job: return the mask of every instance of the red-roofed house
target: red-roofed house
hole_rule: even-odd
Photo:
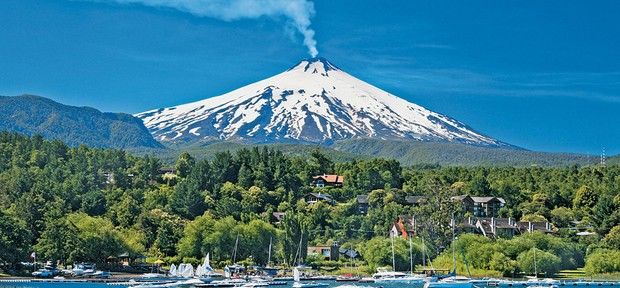
[[[323,175],[313,176],[311,186],[319,188],[326,187],[342,187],[344,182],[344,176],[339,175],[325,174]]]

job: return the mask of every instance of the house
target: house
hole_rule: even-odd
[[[329,187],[342,187],[344,182],[344,176],[339,175],[325,174],[324,175],[320,175],[314,176],[312,178],[311,186],[314,187],[318,188]]]
[[[427,201],[427,197],[423,196],[406,196],[405,199],[406,204],[408,204],[412,206],[419,206]]]
[[[369,205],[368,204],[368,195],[366,194],[362,194],[364,195],[358,195],[356,199],[357,206],[357,210],[358,214],[362,215],[366,215],[367,214]]]
[[[401,237],[403,238],[414,237],[416,233],[416,221],[415,216],[401,215],[394,222],[389,232],[389,237]]]
[[[359,252],[358,252],[352,248],[347,249],[343,247],[342,247],[340,248],[339,249],[339,254],[344,257],[351,259],[354,259],[358,257],[359,256]]]
[[[329,204],[334,204],[335,201],[333,199],[331,195],[324,193],[319,193],[309,193],[305,198],[307,203],[311,204],[319,202],[325,202]]]
[[[475,221],[475,228],[474,233],[479,233],[490,238],[510,238],[518,234],[530,233],[532,232],[555,233],[553,226],[548,222],[539,222],[517,221],[512,218],[497,218],[492,217],[488,218],[477,218]],[[469,220],[470,224],[473,221]]]
[[[464,195],[459,196],[455,196],[450,199],[461,202],[465,211],[476,217],[498,217],[499,211],[506,203],[504,199],[500,197],[483,197]]]
[[[475,218],[471,217],[465,217],[462,222],[458,224],[456,228],[459,233],[477,233],[479,230],[477,226],[476,225],[477,220]]]
[[[517,221],[513,218],[477,217],[465,217],[461,222],[456,224],[456,229],[458,233],[468,233],[481,234],[489,238],[511,238],[516,235],[535,232],[550,233],[555,233],[554,227],[548,222],[539,222]],[[394,236],[407,237],[407,235],[415,234],[417,222],[415,216],[407,216],[409,217],[400,216],[391,227],[390,232],[390,236]],[[451,226],[453,225],[451,221]]]
[[[324,260],[329,260],[338,261],[340,252],[338,244],[334,244],[332,245],[326,245],[308,246],[307,250],[307,254],[309,255],[314,254],[322,255],[324,258]]]
[[[496,218],[492,217],[490,218],[478,218],[476,224],[476,228],[485,236],[491,238],[510,238],[519,232],[516,221],[511,218]]]
[[[555,231],[551,223],[545,221],[539,222],[524,221],[520,221],[516,224],[518,232],[521,233],[541,232],[544,233],[555,233]]]

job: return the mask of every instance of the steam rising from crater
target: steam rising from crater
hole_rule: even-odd
[[[318,53],[316,46],[317,42],[314,38],[315,31],[310,28],[312,17],[315,13],[313,2],[306,0],[91,0],[97,2],[114,2],[124,4],[140,4],[145,6],[170,8],[189,13],[199,17],[207,17],[214,18],[226,21],[231,21],[243,19],[256,19],[264,16],[273,18],[280,17],[284,17],[289,20],[289,24],[302,34],[304,39],[303,42],[312,57],[316,57]]]

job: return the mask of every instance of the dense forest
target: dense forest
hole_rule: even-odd
[[[506,276],[530,272],[533,255],[538,254],[539,271],[552,274],[560,270],[584,267],[591,274],[620,272],[620,199],[620,166],[595,166],[551,168],[403,166],[395,160],[371,159],[336,163],[327,155],[316,149],[305,156],[288,156],[279,151],[265,147],[217,153],[212,159],[198,160],[186,153],[180,155],[173,167],[165,167],[159,159],[149,156],[134,156],[122,150],[70,147],[59,141],[47,141],[39,136],[28,137],[13,133],[0,133],[0,265],[4,271],[19,271],[21,262],[31,261],[30,254],[34,251],[39,259],[66,264],[84,261],[103,263],[126,252],[133,258],[143,255],[169,263],[196,262],[207,253],[211,254],[216,267],[232,263],[235,243],[239,238],[236,260],[243,263],[266,264],[270,240],[274,243],[273,261],[280,265],[289,265],[302,259],[312,265],[338,267],[346,260],[326,261],[315,255],[305,255],[307,245],[337,245],[353,248],[360,253],[355,262],[370,272],[379,266],[392,265],[389,230],[399,215],[416,215],[419,227],[412,243],[415,266],[422,264],[422,249],[432,259],[435,267],[451,268],[451,244],[459,254],[459,269]],[[556,230],[554,234],[528,233],[505,239],[491,239],[476,234],[462,234],[452,242],[451,216],[466,217],[461,206],[450,197],[466,195],[503,197],[507,203],[499,212],[500,216],[533,221],[550,221]],[[343,187],[311,188],[312,175],[341,174],[345,179]],[[394,240],[397,269],[409,270],[409,242],[399,238]],[[328,193],[336,203],[308,203],[304,198],[311,192]],[[365,215],[358,212],[357,195],[368,194],[368,210]],[[409,205],[405,197],[424,194],[426,201],[418,205]],[[286,212],[281,219],[275,218],[273,212]],[[594,232],[580,237],[577,231]]]

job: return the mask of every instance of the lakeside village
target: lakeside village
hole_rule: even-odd
[[[0,281],[99,281],[123,283],[127,286],[168,287],[187,285],[233,286],[282,284],[308,288],[330,281],[355,281],[441,287],[466,287],[490,285],[558,286],[591,282],[564,282],[569,279],[616,280],[620,266],[620,166],[594,166],[553,168],[531,167],[403,167],[396,160],[376,159],[335,162],[317,150],[305,156],[291,156],[270,148],[256,148],[216,154],[212,159],[196,160],[187,153],[180,154],[173,168],[163,168],[159,159],[148,156],[134,156],[120,150],[68,147],[57,141],[0,132]],[[618,285],[615,281],[603,285]]]

